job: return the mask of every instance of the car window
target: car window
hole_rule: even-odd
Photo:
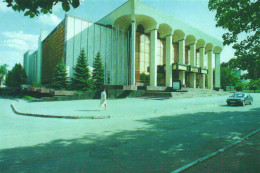
[[[244,97],[246,95],[244,94],[233,94],[232,97]]]

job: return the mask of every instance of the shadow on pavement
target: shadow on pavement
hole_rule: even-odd
[[[259,117],[260,109],[259,108],[244,112],[201,112],[193,114],[183,114],[176,116],[164,116],[140,120],[137,121],[146,127],[138,128],[134,130],[124,130],[115,132],[110,135],[99,135],[89,134],[82,137],[70,140],[58,139],[50,142],[32,146],[0,150],[0,168],[1,172],[40,172],[96,172],[94,173],[105,172],[133,172],[137,173],[140,172],[159,173],[170,172],[197,159],[217,150],[239,139],[249,133],[259,128]]]

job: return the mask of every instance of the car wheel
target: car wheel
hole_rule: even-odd
[[[227,104],[229,107],[231,105],[228,101]]]
[[[249,104],[252,105],[253,103],[253,101],[250,101]]]

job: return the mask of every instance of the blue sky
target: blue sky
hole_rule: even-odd
[[[16,12],[6,6],[3,0],[0,0],[0,65],[4,64],[8,64],[8,69],[11,69],[15,63],[23,63],[23,54],[29,49],[33,51],[37,49],[38,36],[42,30],[52,31],[58,23],[64,19],[65,13],[62,9],[61,5],[59,4],[54,7],[54,14],[43,15],[37,16],[32,19],[23,15],[23,13]],[[214,18],[215,13],[208,10],[208,0],[140,0],[143,2],[155,8],[188,24],[222,41],[222,35],[225,31],[223,29],[215,27],[216,22]],[[115,9],[127,1],[128,0],[84,0],[77,9],[72,9],[67,13],[76,16],[95,22],[97,21]],[[225,46],[221,54],[221,62],[225,62],[234,56],[234,50],[229,46]]]

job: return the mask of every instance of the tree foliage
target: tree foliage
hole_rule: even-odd
[[[72,8],[77,8],[80,4],[81,0],[5,0],[3,1],[7,3],[7,7],[11,7],[13,10],[18,11],[23,11],[25,16],[29,16],[32,18],[39,15],[41,13],[45,14],[49,13],[51,14],[53,10],[53,6],[54,6],[58,3],[62,3],[62,7],[64,11],[68,12],[70,10],[70,6],[74,7]]]
[[[5,85],[9,87],[20,87],[21,85],[26,83],[26,74],[24,69],[20,63],[19,64],[15,64],[15,65],[11,71],[8,71],[6,78]]]
[[[217,22],[216,26],[227,30],[227,33],[223,34],[224,45],[234,44],[233,47],[235,50],[235,54],[236,58],[232,59],[232,68],[238,68],[241,70],[245,70],[248,72],[244,77],[251,79],[256,79],[260,78],[260,30],[259,32],[260,24],[260,15],[259,11],[260,1],[254,0],[209,0],[209,9],[212,11],[216,11],[216,15],[215,18]],[[242,35],[247,35],[244,39],[240,39]]]
[[[239,82],[239,78],[234,71],[233,73],[231,69],[228,64],[229,63],[222,63],[221,66],[221,75],[220,73],[221,77],[221,88],[224,89],[227,87],[225,86],[237,86],[238,82]]]
[[[98,52],[94,61],[93,68],[92,78],[94,82],[94,90],[98,92],[102,91],[104,87],[104,69],[102,61],[100,54],[100,52]]]
[[[80,54],[78,58],[76,66],[72,69],[74,69],[74,73],[72,78],[71,79],[71,89],[85,91],[91,90],[93,88],[93,84],[90,78],[90,71],[88,67],[88,64],[84,49],[82,49]]]
[[[61,89],[67,89],[68,87],[68,79],[67,75],[66,68],[63,62],[61,61],[56,67],[54,77],[52,84],[52,86],[53,88],[58,90]]]
[[[250,80],[249,84],[247,85],[249,85],[249,89],[252,90],[254,90],[254,93],[259,87],[260,89],[260,79],[256,80]]]
[[[0,88],[1,86],[1,85],[4,79],[4,77],[7,73],[8,72],[7,68],[7,64],[3,64],[5,65],[1,65],[0,68]]]

